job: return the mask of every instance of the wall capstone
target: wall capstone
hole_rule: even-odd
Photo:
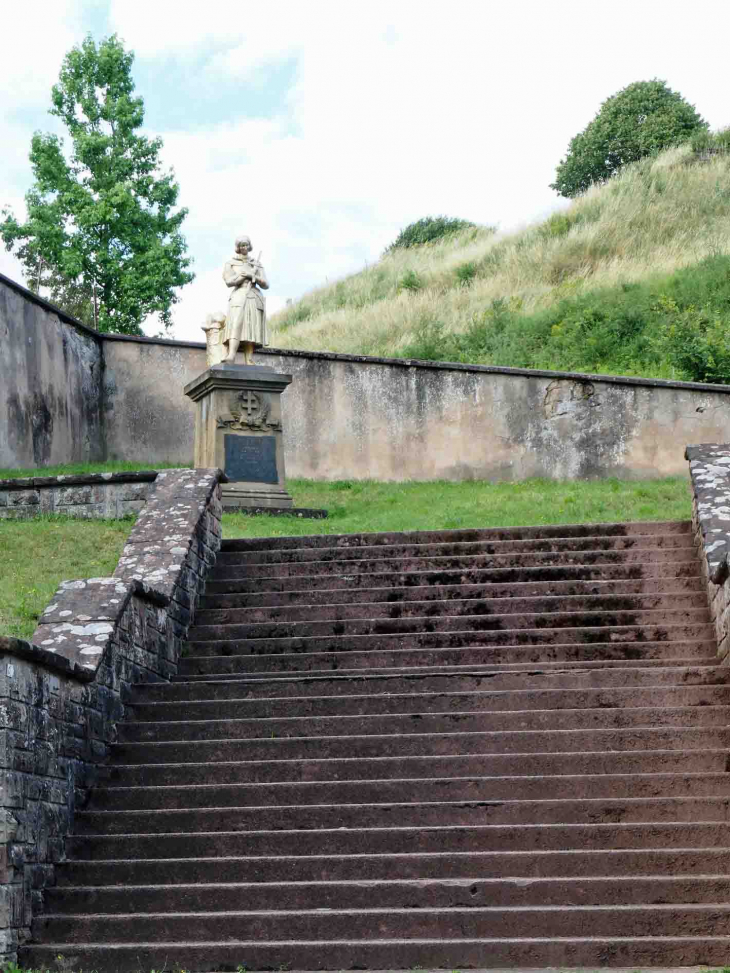
[[[700,444],[686,447],[685,458],[689,461],[693,496],[692,520],[695,543],[700,554],[701,568],[707,591],[709,607],[717,638],[719,658],[725,659],[730,651],[730,568],[727,561],[730,551],[730,444]]]
[[[113,577],[62,582],[34,634],[32,642],[0,637],[0,841],[0,961],[16,960],[18,947],[28,940],[33,914],[41,907],[44,888],[55,883],[55,865],[64,859],[65,838],[72,832],[75,808],[83,806],[90,787],[100,778],[132,683],[169,679],[176,672],[180,651],[210,568],[220,546],[221,470],[184,470],[161,471],[129,539]]]

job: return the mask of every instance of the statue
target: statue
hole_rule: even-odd
[[[225,359],[228,352],[227,348],[223,343],[223,339],[226,320],[226,315],[221,312],[215,312],[207,315],[205,323],[201,326],[206,335],[206,360],[209,367],[222,363]]]
[[[253,356],[254,348],[268,345],[265,300],[261,290],[269,287],[265,272],[259,260],[254,261],[250,256],[252,247],[249,236],[240,236],[235,241],[235,254],[225,265],[222,278],[231,290],[228,311],[222,341],[227,350],[225,362],[234,363],[240,345],[242,344],[245,364],[254,365]]]

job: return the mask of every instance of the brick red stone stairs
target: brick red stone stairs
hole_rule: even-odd
[[[189,969],[366,969],[724,965],[730,958],[730,698],[727,669],[719,665],[689,523],[645,523],[226,541],[210,581],[175,682],[137,686],[132,701],[133,720],[122,725],[109,773],[77,818],[57,887],[48,891],[23,963],[45,970],[60,952],[75,970],[136,971],[178,966]]]

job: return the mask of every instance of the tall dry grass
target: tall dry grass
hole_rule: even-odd
[[[595,187],[547,220],[508,234],[494,234],[489,228],[474,228],[431,245],[389,253],[373,266],[336,283],[307,293],[300,301],[272,318],[273,344],[280,347],[393,356],[400,355],[424,320],[438,320],[451,332],[460,333],[496,299],[505,299],[525,313],[546,308],[567,296],[590,289],[637,281],[651,274],[668,273],[717,253],[730,253],[730,162],[724,153],[698,163],[687,145],[631,165],[605,185]]]

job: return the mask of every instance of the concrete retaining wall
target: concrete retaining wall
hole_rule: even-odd
[[[101,460],[105,453],[102,416],[102,343],[98,336],[44,302],[40,302],[29,292],[0,276],[0,467],[31,468],[64,463]]]
[[[503,368],[405,361],[270,349],[258,356],[257,361],[293,375],[295,380],[282,398],[287,475],[327,480],[372,478],[385,480],[565,478],[606,477],[648,478],[686,472],[681,450],[687,442],[730,440],[730,387]],[[206,368],[203,344],[92,335],[102,346],[103,380],[87,392],[98,397],[98,408],[89,409],[88,455],[102,443],[105,457],[150,465],[193,462],[193,404],[181,393],[184,385]],[[0,436],[0,466],[27,465],[27,452]],[[28,333],[33,337],[45,322],[29,313],[26,323],[13,329],[15,345]],[[22,309],[16,301],[39,302],[37,297],[0,278],[0,292],[15,289],[16,317]],[[55,422],[48,462],[58,462],[63,451],[56,442]],[[89,329],[67,323],[60,315],[57,325],[68,330]],[[54,382],[64,373],[56,357]],[[69,375],[69,385],[77,380],[76,372]],[[37,367],[30,359],[25,370]],[[76,458],[73,450],[62,459]]]

